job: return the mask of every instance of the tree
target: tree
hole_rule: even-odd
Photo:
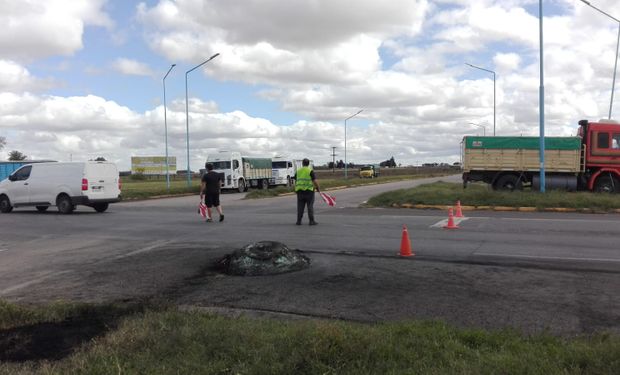
[[[6,144],[6,138],[1,136],[0,137],[0,150],[2,150]]]
[[[382,162],[380,164],[381,167],[388,167],[388,168],[392,167],[396,167],[396,163],[393,156],[390,159]]]
[[[22,161],[26,159],[27,159],[27,155],[23,154],[15,149],[8,154],[9,155],[8,160],[11,161]]]
[[[95,159],[93,160],[96,161],[105,161],[107,160],[103,157],[100,156]]]

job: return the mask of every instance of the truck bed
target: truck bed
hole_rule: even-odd
[[[480,171],[530,171],[534,172],[540,170],[539,148],[539,137],[490,137],[468,136],[463,139],[463,172]],[[582,170],[581,159],[581,137],[545,137],[545,172],[572,172],[576,173]]]

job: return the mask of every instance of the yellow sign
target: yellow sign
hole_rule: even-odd
[[[165,156],[139,157],[131,156],[131,168],[132,174],[157,175],[166,175],[166,160]],[[176,174],[176,156],[168,156],[168,174]]]

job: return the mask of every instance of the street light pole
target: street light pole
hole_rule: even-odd
[[[187,187],[191,187],[190,159],[189,148],[189,127],[188,104],[188,74],[194,70],[200,67],[213,59],[219,55],[219,53],[216,53],[208,59],[196,66],[189,70],[185,74],[185,84],[186,102],[185,100],[186,108],[186,134],[187,156]]]
[[[482,125],[475,123],[471,122],[468,124],[483,128],[483,136],[486,136],[486,127],[483,125]]]
[[[539,106],[539,150],[540,172],[540,192],[545,194],[546,188],[545,163],[545,139],[544,116],[544,63],[543,56],[544,58],[543,49],[544,46],[543,41],[543,7],[542,0],[539,0],[539,45],[540,55],[539,59],[540,69]]]
[[[345,179],[348,179],[347,170],[348,167],[347,162],[347,128],[346,124],[348,120],[356,116],[361,113],[364,109],[360,109],[358,112],[353,115],[350,116],[344,120],[344,131],[345,141],[344,145],[345,165]]]
[[[480,67],[468,63],[464,63],[467,65],[473,68],[474,68],[488,72],[493,74],[494,89],[493,92],[493,99],[494,103],[493,108],[494,115],[493,126],[493,136],[497,135],[496,134],[496,74],[494,71]]]
[[[171,71],[177,64],[172,64],[167,72],[163,78],[163,86],[164,106],[164,110],[165,132],[165,153],[166,177],[166,181],[167,191],[170,192],[170,184],[168,152],[168,140],[167,123],[166,100],[166,93],[165,80],[168,75]]]
[[[601,13],[607,16],[617,22],[618,22],[618,33],[616,49],[616,55],[614,64],[614,68],[612,84],[611,95],[609,110],[608,119],[611,119],[612,108],[615,88],[615,84],[617,68],[618,56],[620,44],[620,20],[616,18],[596,7],[592,5],[589,1],[581,0],[582,2]]]

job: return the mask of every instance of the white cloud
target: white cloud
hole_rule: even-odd
[[[149,76],[153,75],[153,71],[147,64],[134,60],[126,58],[117,58],[112,65],[115,70],[123,74],[128,75]]]
[[[7,92],[20,93],[26,91],[39,91],[47,89],[53,86],[54,83],[52,79],[40,79],[33,76],[30,73],[26,68],[12,61],[6,60],[0,60],[0,92]]]
[[[9,1],[4,0],[0,17],[0,22],[3,26],[3,30],[0,34],[0,49],[3,53],[3,57],[18,61],[30,61],[37,58],[59,55],[70,55],[83,47],[82,40],[85,25],[111,26],[112,22],[103,10],[104,0],[48,0],[44,1],[32,0]]]

